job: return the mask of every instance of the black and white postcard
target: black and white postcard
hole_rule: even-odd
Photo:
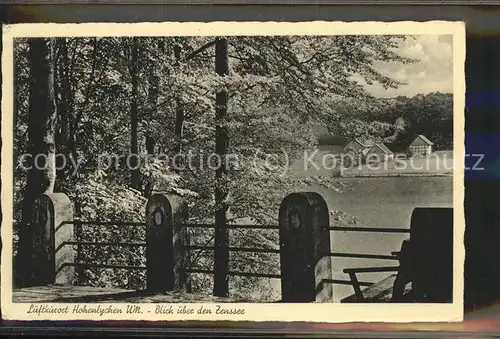
[[[463,199],[465,79],[465,25],[461,22],[321,22],[281,23],[275,22],[24,24],[3,27],[2,74],[2,113],[1,204],[2,208],[1,303],[3,318],[11,320],[143,320],[368,322],[462,321],[463,311],[464,218]]]

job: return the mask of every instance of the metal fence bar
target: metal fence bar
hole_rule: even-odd
[[[75,225],[97,226],[144,226],[147,224],[144,222],[136,222],[116,221],[84,221],[76,220],[72,223]]]
[[[215,228],[214,224],[183,224],[182,227],[191,228]]]
[[[279,230],[279,226],[275,225],[256,225],[250,224],[246,225],[242,224],[231,224],[227,226],[227,229],[231,230],[232,229],[255,229],[274,230]],[[192,228],[215,228],[214,224],[184,224],[183,227]]]
[[[130,226],[144,226],[147,224],[144,222],[138,222],[116,221],[107,221],[85,220],[75,220],[72,222],[67,221],[60,224],[62,225],[69,224],[87,225],[104,226],[110,225],[111,226],[115,225]],[[279,225],[266,225],[244,224],[230,224],[227,229],[256,229],[279,230]],[[214,224],[194,224],[183,224],[182,227],[193,228],[215,228]]]
[[[340,231],[361,232],[367,232],[386,233],[410,233],[410,229],[402,228],[388,228],[366,227],[348,227],[332,226],[328,228],[332,231]]]
[[[347,268],[342,271],[345,273],[363,273],[384,272],[392,272],[399,271],[399,266],[392,266],[390,267],[374,267],[354,268]]]
[[[229,251],[233,252],[237,252],[258,253],[266,253],[279,254],[281,250],[275,249],[268,249],[250,248],[230,247],[229,246]],[[189,245],[191,246],[186,246],[186,248],[196,250],[214,250],[214,246]]]
[[[325,283],[339,284],[346,285],[353,285],[353,282],[349,280],[331,279],[323,279],[322,282]],[[358,282],[359,285],[369,287],[367,286],[371,286],[375,283],[367,282]]]
[[[337,257],[358,258],[373,259],[394,260],[398,260],[398,256],[384,255],[360,254],[361,253],[349,253],[332,252],[324,254],[326,255],[324,256]],[[229,251],[236,252],[261,253],[265,253],[280,254],[280,249],[267,249],[249,248],[229,247]],[[186,248],[196,250],[213,250],[213,246],[192,245],[186,246]]]
[[[403,228],[372,227],[354,227],[332,226],[328,228],[332,231],[341,231],[364,232],[396,233],[409,233],[411,229]],[[71,224],[101,226],[146,226],[145,222],[110,221],[97,221],[79,220],[75,220],[72,222],[63,222],[60,226],[67,224]],[[228,225],[228,229],[254,229],[275,230],[279,230],[279,226],[275,225],[265,225],[243,224],[234,224]],[[184,224],[183,227],[192,228],[215,228],[214,224]]]
[[[233,271],[229,271],[226,275],[237,276],[256,277],[269,278],[273,278],[280,279],[282,275],[276,274],[259,273],[247,272]],[[194,269],[186,269],[186,272],[191,273],[193,273],[214,274],[214,270]]]
[[[62,265],[71,266],[78,266],[88,268],[103,268],[120,269],[141,270],[146,270],[146,266],[141,266],[121,265],[104,264],[84,263],[67,263],[69,264],[64,264]]]
[[[141,266],[119,265],[103,264],[81,263],[64,263],[59,267],[58,271],[59,271],[64,267],[71,266],[87,268],[111,268],[115,269],[134,270],[145,270],[147,266]]]
[[[272,249],[267,249],[247,248],[243,248],[233,247],[229,247],[229,251],[236,252],[258,253],[265,253],[276,254],[280,254],[280,250]]]
[[[324,255],[331,257],[339,257],[354,258],[373,259],[394,260],[398,260],[398,256],[386,255],[365,254],[355,253],[350,253],[330,252],[332,253],[327,253]]]
[[[209,274],[213,274],[214,272],[213,270],[199,269],[186,269],[185,271],[188,273],[192,273]]]
[[[55,250],[56,254],[62,247],[70,245],[83,246],[106,246],[127,247],[145,247],[147,243],[135,243],[129,242],[131,243],[123,242],[91,242],[72,241],[68,241],[61,243]]]
[[[71,241],[67,241],[69,242],[65,242],[61,245],[73,245],[94,246],[114,246],[133,247],[145,247],[147,243],[143,242],[93,242]]]
[[[273,278],[280,279],[282,275],[276,274],[256,273],[249,272],[230,271],[226,274],[234,276],[258,277],[269,278]]]

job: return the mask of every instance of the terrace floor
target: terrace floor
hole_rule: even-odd
[[[227,298],[223,298],[206,295],[202,295],[178,292],[153,293],[146,291],[140,291],[112,288],[105,288],[82,286],[51,286],[40,286],[18,289],[14,289],[12,294],[13,302],[18,303],[99,303],[99,302],[106,303],[191,303],[204,302],[211,303],[238,302],[238,300]]]

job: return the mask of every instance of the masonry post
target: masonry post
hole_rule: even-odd
[[[282,302],[333,302],[333,288],[331,283],[325,283],[324,280],[332,280],[332,270],[330,257],[326,255],[330,250],[329,214],[327,205],[322,196],[314,192],[305,192],[301,193],[293,193],[285,197],[281,204],[279,212],[281,277],[282,284]]]
[[[67,195],[63,193],[52,193],[50,194],[44,194],[36,200],[34,205],[33,222],[34,230],[33,265],[34,269],[33,276],[32,285],[36,286],[53,284],[64,285],[73,285],[75,277],[75,271],[74,264],[76,252],[73,246],[64,243],[74,241],[73,206]]]
[[[186,249],[187,233],[184,225],[187,219],[187,208],[185,202],[181,197],[169,194],[155,193],[149,200],[146,207],[146,225],[147,229],[146,246],[147,286],[147,290],[154,292],[161,292],[175,290],[184,290],[186,283],[186,268],[187,262]]]

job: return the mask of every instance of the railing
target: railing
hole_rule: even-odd
[[[350,280],[342,283],[343,284],[352,285],[356,298],[362,300],[363,298],[361,287],[365,286],[368,287],[375,284],[372,282],[367,282],[359,281],[356,274],[361,273],[397,272],[400,266],[390,266],[392,267],[383,266],[381,267],[363,267],[347,268],[342,271],[349,275]],[[370,227],[348,227],[332,226],[328,228],[332,232],[338,231],[347,232],[365,232],[410,234],[410,229],[404,228]],[[389,255],[368,254],[354,253],[344,253],[334,252],[326,253],[325,256],[334,257],[370,259],[393,260],[399,261],[399,257],[396,255],[400,252],[394,251]],[[338,280],[323,279],[322,282],[327,283],[339,284]]]
[[[321,283],[328,283],[352,286],[355,292],[358,296],[360,292],[360,287],[367,287],[372,286],[375,282],[358,281],[355,273],[385,272],[397,271],[399,266],[393,267],[346,268],[343,273],[348,273],[350,280],[336,279],[322,279]],[[402,234],[409,234],[410,229],[402,228],[372,227],[345,227],[334,226],[329,227],[330,231],[355,232],[397,233]],[[330,252],[323,255],[329,257],[367,259],[398,260],[397,252],[393,252],[389,255],[358,253],[336,252]],[[281,279],[281,274],[275,274],[251,272],[229,271],[225,275],[232,276],[239,276],[269,278]],[[249,248],[239,247],[228,247],[229,252],[265,253],[280,254],[280,249]],[[228,230],[236,229],[279,230],[279,225],[229,225]],[[215,271],[202,268],[187,268],[186,272],[190,273],[211,274],[215,274]],[[213,251],[215,247],[204,245],[189,245],[186,247],[192,250],[209,251]],[[195,228],[212,229],[216,226],[212,224],[185,224],[184,226],[190,228]]]
[[[83,260],[81,253],[82,247],[92,246],[99,247],[146,247],[147,242],[115,241],[82,241],[78,239],[74,241],[68,241],[61,243],[56,249],[57,253],[63,246],[77,246],[76,262],[72,263],[63,263],[57,270],[72,266],[82,269],[98,268],[103,269],[144,270],[148,268],[144,265],[129,265],[87,262]],[[323,279],[321,283],[326,283],[346,285],[351,285],[357,295],[361,295],[360,287],[373,286],[374,282],[358,281],[356,273],[382,272],[397,271],[398,267],[371,267],[367,268],[345,268],[343,272],[349,274],[350,280],[336,279]],[[81,238],[81,226],[94,227],[104,226],[127,227],[146,227],[145,222],[82,220],[75,220],[71,222],[63,222],[59,227],[69,224],[74,225],[78,230],[79,238]],[[365,232],[388,233],[409,233],[410,229],[398,228],[364,227],[348,227],[332,226],[328,229],[333,232]],[[398,260],[397,253],[393,251],[391,255],[339,252],[328,252],[323,256],[343,258]],[[229,276],[252,277],[262,278],[281,279],[281,274],[275,273],[245,272],[230,270],[225,273]],[[281,249],[239,247],[229,247],[228,252],[247,253],[262,253],[279,255]],[[279,231],[279,225],[232,224],[227,229],[230,230],[245,229],[250,230],[266,230]],[[216,271],[199,267],[186,267],[186,273],[214,275]],[[186,249],[192,251],[213,251],[215,246],[187,244]],[[183,227],[195,229],[215,229],[215,224],[182,224]]]
[[[104,269],[145,270],[148,266],[128,265],[90,262],[82,256],[82,248],[91,246],[94,247],[103,247],[107,246],[114,247],[146,247],[147,243],[144,241],[139,242],[125,241],[81,241],[83,234],[81,226],[94,227],[107,226],[124,227],[128,226],[137,227],[144,227],[144,231],[147,223],[141,222],[112,221],[86,220],[64,221],[57,229],[65,225],[73,225],[76,229],[77,239],[73,241],[68,241],[62,242],[56,249],[56,253],[66,246],[76,246],[77,253],[75,262],[71,263],[63,263],[58,269],[59,271],[66,267],[75,267],[79,269],[99,268]],[[280,279],[281,275],[277,273],[269,273],[230,271],[226,273],[231,276],[271,278]],[[229,247],[229,252],[280,254],[280,249],[253,248],[234,247]],[[267,230],[279,231],[279,227],[270,225],[236,225],[230,225],[229,229],[244,229]],[[214,274],[216,271],[195,267],[186,267],[186,273]],[[188,244],[185,248],[192,251],[212,251],[215,247],[203,245],[192,245]],[[184,224],[183,227],[190,228],[215,229],[214,224]]]
[[[331,252],[330,232],[368,232],[410,234],[409,228],[352,227],[329,226],[329,211],[325,201],[319,194],[311,192],[289,194],[282,202],[279,211],[279,225],[230,225],[226,230],[233,231],[238,229],[278,231],[280,248],[269,248],[230,246],[225,254],[230,252],[254,254],[259,253],[280,256],[280,274],[273,272],[245,272],[225,266],[226,257],[218,268],[224,265],[224,272],[193,266],[186,254],[192,251],[213,251],[213,246],[207,244],[190,244],[186,229],[215,229],[214,224],[188,224],[186,214],[187,208],[181,197],[156,194],[151,197],[146,207],[146,222],[100,221],[89,221],[73,220],[72,205],[67,196],[61,193],[42,195],[35,207],[39,210],[34,214],[38,219],[32,223],[41,230],[33,235],[51,235],[35,240],[36,270],[34,284],[72,284],[75,276],[74,268],[101,268],[133,270],[145,270],[148,292],[160,292],[186,287],[186,273],[215,274],[225,276],[259,277],[282,279],[282,302],[330,302],[333,298],[333,284],[352,285],[358,295],[362,286],[373,286],[372,282],[357,281],[356,273],[398,271],[398,266],[347,268],[343,271],[350,275],[350,280],[333,279],[332,257],[355,258],[374,260],[399,260],[394,250],[391,255],[366,253]],[[419,273],[431,271],[437,274],[450,268],[439,262],[428,269],[427,261],[432,259],[431,254],[445,257],[451,263],[452,243],[450,234],[453,230],[452,209],[417,208],[413,211],[410,226],[414,253],[411,260],[420,260],[413,277],[424,277]],[[102,262],[84,262],[81,250],[88,246],[101,247],[145,248],[146,265]],[[144,230],[145,239],[122,241],[108,240],[99,238],[87,240],[82,238],[82,227],[112,227],[112,231],[134,226]],[[446,288],[435,293],[451,294],[450,284],[439,276]],[[431,288],[417,280],[415,286],[419,285],[421,290]],[[439,221],[438,225],[443,225],[436,234],[435,220]],[[446,251],[441,250],[442,244],[446,245]]]
[[[258,253],[280,255],[280,249],[264,248],[235,247],[228,247],[228,252],[239,253]],[[277,273],[247,272],[228,270],[225,275],[232,276],[246,277],[269,278],[280,279],[281,275]],[[263,230],[278,231],[279,227],[275,225],[238,224],[231,224],[226,228],[229,231],[241,229],[252,230]],[[206,244],[201,245],[193,244],[187,244],[186,249],[193,251],[214,251],[214,246],[210,246]],[[206,269],[202,267],[186,267],[186,273],[216,274],[215,270]],[[182,227],[197,229],[215,229],[215,224],[183,224]]]
[[[332,226],[329,227],[330,231],[356,232],[364,232],[387,233],[392,233],[409,234],[411,229],[401,228],[373,227],[344,227]],[[356,253],[347,253],[331,252],[325,254],[326,256],[335,257],[357,258],[366,259],[371,259],[394,260],[398,260],[396,253],[398,252],[392,252],[391,255],[364,254]]]
[[[364,227],[345,227],[331,226],[329,231],[358,232],[397,233],[409,233],[410,229],[400,228]],[[348,258],[369,259],[398,260],[397,255],[384,255],[356,253],[330,252],[323,255],[330,257],[341,257]],[[229,276],[242,276],[251,277],[272,278],[281,279],[281,274],[249,272],[229,271],[225,273]],[[333,279],[323,279],[322,282],[327,283],[357,286],[370,286],[374,284],[373,282],[360,282],[354,277],[350,275],[351,280]],[[227,227],[228,230],[241,229],[272,230],[279,231],[280,227],[277,225],[256,225],[232,224]],[[274,249],[254,248],[234,247],[228,247],[229,252],[263,253],[276,254],[280,254],[280,249]],[[209,270],[202,268],[194,268],[188,267],[185,272],[192,273],[213,274],[217,273],[213,270]],[[188,245],[187,248],[191,250],[210,251],[214,251],[214,246],[198,245]],[[215,229],[215,224],[184,224],[183,227],[192,228]],[[366,272],[384,272],[383,268],[370,268],[364,269],[360,268]],[[351,268],[345,270],[357,270],[357,268]]]
[[[103,249],[107,247],[116,248],[127,248],[131,251],[134,248],[146,248],[145,235],[145,222],[113,221],[89,220],[75,220],[62,222],[56,229],[56,232],[66,225],[72,225],[74,228],[75,240],[65,241],[59,244],[55,250],[56,254],[66,246],[75,246],[76,253],[74,262],[64,262],[61,266],[57,268],[56,274],[60,271],[67,267],[74,267],[77,273],[76,275],[78,284],[88,283],[84,271],[90,269],[107,269],[137,271],[144,271],[148,268],[144,265],[120,263],[96,262],[95,261],[97,255],[93,255],[89,258],[85,253],[85,249],[90,247]],[[82,229],[85,227],[96,228],[100,228],[103,232],[110,233],[111,237],[118,237],[124,233],[112,234],[115,232],[119,232],[125,227],[135,227],[141,231],[134,235],[139,238],[127,241],[115,241],[117,240],[106,241],[94,240],[96,241],[81,240],[88,237],[86,232]],[[144,262],[144,255],[138,254],[134,260],[127,261],[137,261]],[[131,283],[133,289],[139,285]],[[139,276],[135,280],[141,280]],[[129,252],[130,256],[135,253]],[[131,287],[129,286],[119,286],[122,287]]]

